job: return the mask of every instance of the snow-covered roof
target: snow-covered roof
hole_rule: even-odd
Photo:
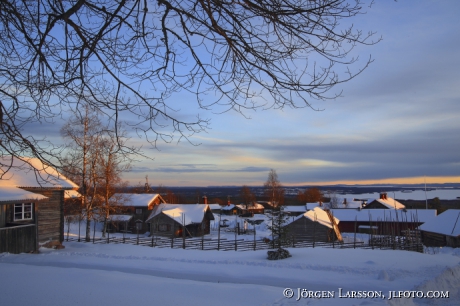
[[[317,222],[330,228],[334,228],[329,217],[327,213],[322,209],[318,207],[316,207],[312,210],[310,210],[296,217],[291,220],[289,220],[288,224],[293,222],[304,217],[309,219],[312,221]],[[340,222],[338,218],[334,216],[335,221],[337,224]]]
[[[255,204],[251,204],[247,206],[247,209],[250,210],[260,209],[264,209],[264,206],[260,204],[256,203]],[[246,210],[246,205],[244,204],[239,204],[235,206],[243,210]]]
[[[162,213],[170,217],[181,224],[184,222],[186,226],[193,223],[201,223],[203,219],[204,214],[209,207],[207,204],[160,204],[154,209],[148,218],[147,221],[151,220],[154,217]]]
[[[207,205],[211,208],[210,209],[214,210],[218,210],[223,208],[225,206],[218,204],[209,204]]]
[[[361,209],[361,210],[353,208],[354,209],[331,209],[332,214],[343,222],[344,221],[358,221],[369,222],[370,219],[372,222],[379,221],[384,221],[388,222],[392,221],[417,222],[425,222],[434,218],[435,218],[437,213],[435,209],[408,209],[404,210],[384,209]]]
[[[309,203],[306,203],[306,209],[308,210],[312,210],[316,207],[320,207],[320,202],[313,202]],[[322,203],[321,205],[324,207],[327,203]]]
[[[126,222],[132,219],[133,215],[111,215],[110,218],[111,221],[116,222]]]
[[[287,212],[306,212],[306,206],[302,205],[300,206],[284,206],[284,211]]]
[[[111,198],[124,198],[122,199],[124,200],[119,202],[121,203],[116,205],[125,206],[137,206],[148,207],[150,203],[159,197],[161,200],[161,202],[164,202],[160,195],[158,194],[134,194],[122,193],[113,194]]]
[[[460,236],[460,209],[450,209],[445,211],[436,217],[426,222],[419,227],[420,230],[436,233],[442,234],[455,237]]]
[[[236,206],[234,204],[230,204],[230,205],[225,206],[222,208],[220,209],[225,210],[231,210]]]
[[[367,203],[371,203],[369,201],[369,199],[359,199],[359,200],[355,198],[347,198],[343,197],[345,198],[338,198],[337,207],[338,208],[358,208],[362,206],[363,202]],[[373,200],[372,198],[371,201]]]
[[[4,157],[0,157],[0,174],[2,178],[0,181],[0,186],[26,187],[31,188],[51,188],[74,189],[78,189],[77,185],[65,177],[52,167],[44,164],[36,158],[24,158],[20,159],[13,157],[2,156]]]
[[[385,199],[375,199],[375,201],[376,201],[380,203],[390,209],[397,209],[397,210],[406,208],[405,207],[405,205],[404,205],[392,198],[388,197]],[[370,199],[368,202],[368,204],[369,204],[374,201],[374,200]]]
[[[48,197],[38,194],[26,191],[22,189],[15,187],[4,186],[0,186],[0,204],[8,202],[10,203],[13,202],[34,202],[42,200],[48,199]]]
[[[248,209],[262,209],[265,207],[261,204],[257,203],[254,203],[250,205],[249,204]]]
[[[64,194],[64,198],[66,199],[75,198],[79,198],[83,196],[77,191],[75,190],[65,190]]]
[[[303,215],[313,221],[317,221],[317,222],[330,228],[334,228],[329,217],[327,213],[322,209],[318,207],[316,207],[312,210],[308,211],[304,214]],[[334,216],[334,219],[337,224],[340,222],[338,218]]]

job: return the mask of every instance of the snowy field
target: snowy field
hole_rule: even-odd
[[[159,248],[131,245],[64,242],[65,249],[60,250],[40,249],[40,254],[0,254],[0,305],[143,305],[147,304],[164,305],[381,305],[460,305],[460,249],[431,249],[426,254],[404,251],[355,249],[309,248],[289,249],[293,257],[279,261],[267,261],[265,251],[206,251]],[[449,298],[427,299],[401,297],[412,293],[397,293],[406,290],[416,290],[418,294],[449,294]],[[377,296],[374,298],[350,298],[354,294]],[[387,299],[393,290],[400,298]],[[285,288],[292,289],[293,298],[282,296],[291,292]]]

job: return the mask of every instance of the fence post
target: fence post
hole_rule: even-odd
[[[78,242],[82,241],[81,240],[81,236],[80,238],[81,232],[81,225],[82,217],[80,213],[78,218],[79,222],[79,227],[78,238]]]
[[[125,221],[125,228],[123,234],[123,243],[125,243],[125,239],[126,233],[128,229],[128,221]]]
[[[315,248],[316,234],[316,227],[317,221],[316,212],[314,216],[314,221],[315,221],[313,225],[314,229],[313,230],[313,248]]]
[[[237,224],[236,226],[237,222],[235,225],[235,235],[234,239],[235,243],[235,251],[237,251],[237,227],[236,229]]]
[[[357,222],[357,217],[355,216],[354,231],[354,243],[353,245],[355,250],[356,246],[356,238]]]
[[[219,252],[220,248],[220,231],[221,225],[220,227],[221,223],[221,213],[220,211],[219,217],[218,232],[218,240],[217,249]]]
[[[183,239],[182,248],[184,249],[186,248],[185,241],[185,229],[186,231],[185,224],[185,214],[182,213],[182,241]]]
[[[201,250],[204,250],[204,233],[202,233],[201,246]]]
[[[66,222],[67,220],[67,236],[66,240],[68,243],[69,239],[70,223],[70,221],[71,217],[67,216],[68,217],[65,217]]]
[[[253,224],[254,230],[254,252],[256,249],[256,232],[255,223]]]
[[[175,224],[176,224],[174,220],[173,222],[173,229],[171,237],[171,247],[172,249],[174,244],[175,228]],[[173,217],[174,219],[174,215],[173,213]]]
[[[93,229],[93,245],[95,242],[95,235],[96,225],[96,221],[97,220],[93,219],[94,224]]]

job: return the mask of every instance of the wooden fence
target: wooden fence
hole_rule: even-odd
[[[184,239],[180,238],[150,237],[129,238],[115,237],[112,236],[107,238],[93,237],[90,243],[105,244],[109,243],[138,245],[156,248],[167,248],[201,250],[236,251],[244,251],[267,250],[273,248],[272,243],[263,239],[250,240],[238,239],[210,239],[205,237]],[[297,248],[315,247],[338,248],[350,248],[381,249],[392,249],[414,251],[420,252],[424,249],[421,244],[408,243],[407,241],[403,243],[378,243],[375,239],[368,244],[358,241],[344,243],[334,242],[319,242],[309,239],[300,239],[296,236],[296,240],[292,239],[289,243],[284,245],[284,247]],[[80,239],[73,237],[65,239],[68,241],[77,241]],[[85,242],[84,238],[79,241]]]

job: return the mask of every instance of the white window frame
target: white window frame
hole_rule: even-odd
[[[142,208],[136,208],[135,211],[136,214],[142,214],[143,212],[142,213]]]
[[[18,221],[31,220],[33,219],[33,203],[22,203],[20,204],[14,204],[14,221]]]

